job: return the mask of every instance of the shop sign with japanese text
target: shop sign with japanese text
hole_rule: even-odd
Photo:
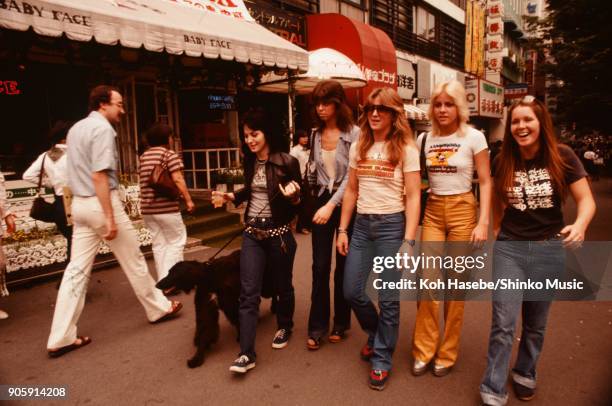
[[[416,93],[416,72],[412,62],[401,59],[397,59],[397,71],[398,69],[397,82],[398,87],[397,89],[398,93],[402,99],[412,99]]]
[[[466,79],[465,84],[466,96],[468,103],[468,107],[471,116],[476,116],[496,118],[502,118],[504,106],[504,89],[499,85],[480,79]]]
[[[304,48],[307,48],[307,43],[306,26],[304,17],[299,15],[276,9],[252,2],[247,3],[247,4],[248,11],[255,21],[289,42]]]

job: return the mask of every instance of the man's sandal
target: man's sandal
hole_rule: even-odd
[[[317,350],[320,348],[321,338],[319,338],[309,337],[307,341],[307,348],[310,350]]]
[[[182,308],[183,307],[181,302],[177,301],[171,301],[171,307],[169,311],[163,316],[156,320],[151,322],[153,324],[165,321],[170,319],[174,317]]]
[[[91,338],[83,336],[78,336],[76,341],[74,343],[54,350],[48,350],[48,355],[52,358],[56,358],[61,356],[74,350],[78,349],[87,345],[92,342]],[[76,342],[79,340],[81,342]]]

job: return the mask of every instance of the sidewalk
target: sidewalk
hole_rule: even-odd
[[[257,367],[243,377],[234,377],[227,369],[238,353],[235,331],[221,315],[221,339],[208,354],[204,366],[188,370],[186,360],[193,354],[194,311],[192,303],[193,296],[178,296],[185,306],[178,319],[157,325],[149,324],[124,275],[118,267],[95,272],[91,280],[85,308],[79,326],[79,333],[92,336],[93,344],[56,360],[47,358],[45,348],[57,292],[54,281],[15,291],[8,297],[0,300],[0,308],[7,310],[11,318],[0,321],[0,384],[23,385],[69,385],[69,399],[64,401],[14,402],[18,404],[99,405],[227,405],[242,404],[265,405],[301,405],[324,404],[342,405],[407,404],[432,405],[479,405],[478,386],[485,367],[490,318],[490,303],[468,302],[459,359],[452,372],[444,378],[436,378],[429,374],[416,378],[410,374],[410,349],[416,306],[414,302],[402,303],[400,335],[394,359],[394,367],[387,389],[379,393],[367,387],[368,364],[359,359],[358,351],[366,339],[355,318],[346,342],[338,344],[324,343],[319,351],[310,352],[305,349],[307,319],[310,299],[311,261],[310,236],[296,235],[298,246],[294,271],[296,298],[295,329],[288,348],[273,351],[271,341],[276,328],[275,318],[269,312],[269,300],[263,300],[257,339]],[[612,302],[557,302],[552,306],[544,350],[539,363],[537,396],[529,405],[609,405],[612,400],[610,386],[612,379]],[[612,199],[609,179],[595,184],[599,211],[591,231],[597,239],[610,239]],[[204,260],[217,249],[189,249],[186,258]],[[523,404],[511,394],[509,405]]]

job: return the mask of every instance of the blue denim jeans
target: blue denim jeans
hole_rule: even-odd
[[[512,376],[513,381],[534,389],[536,385],[536,365],[543,346],[544,337],[552,296],[546,300],[529,300],[527,292],[521,297],[520,290],[496,294],[493,301],[492,320],[487,359],[487,368],[480,386],[480,391],[483,402],[493,405],[505,405],[508,398],[506,387],[516,323],[520,312],[522,317],[522,330],[518,353]],[[500,278],[524,281],[528,279],[542,281],[546,278],[561,278],[565,267],[565,253],[561,241],[556,240],[538,241],[499,241],[505,237],[501,234],[494,247],[493,280]]]
[[[398,337],[400,307],[399,298],[386,292],[380,296],[378,301],[380,312],[378,313],[374,305],[366,293],[366,286],[373,267],[373,260],[375,256],[395,256],[401,247],[405,229],[405,218],[403,212],[393,214],[369,215],[357,214],[354,225],[353,233],[345,266],[344,291],[345,298],[349,301],[363,330],[368,334],[368,345],[373,348],[374,352],[371,360],[372,368],[387,371],[391,370],[392,364],[392,357]],[[391,277],[384,278],[388,280],[396,276],[399,280],[400,273],[393,269],[387,271]]]
[[[256,332],[264,271],[273,272],[274,288],[278,298],[276,312],[278,328],[291,331],[293,327],[293,317],[295,305],[295,297],[292,282],[292,269],[297,245],[291,232],[286,233],[281,236],[272,237],[262,240],[257,240],[250,234],[244,231],[241,249],[240,266],[240,276],[241,288],[239,309],[240,343],[240,355],[247,355],[252,360],[256,359],[255,344]],[[273,223],[268,226],[260,224],[255,224],[259,229],[274,228]],[[285,249],[280,246],[284,243]]]

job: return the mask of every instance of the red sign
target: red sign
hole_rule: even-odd
[[[397,90],[397,58],[394,45],[390,38],[382,30],[338,14],[328,14],[307,15],[308,49],[313,50],[326,47],[334,49],[349,57],[358,65],[366,77],[367,81],[367,86],[358,90],[358,101],[349,96],[352,102],[363,103],[373,89],[383,87],[390,87]]]
[[[19,95],[21,92],[18,88],[19,83],[16,81],[10,80],[6,80],[4,81],[0,81],[0,94],[9,95]]]

